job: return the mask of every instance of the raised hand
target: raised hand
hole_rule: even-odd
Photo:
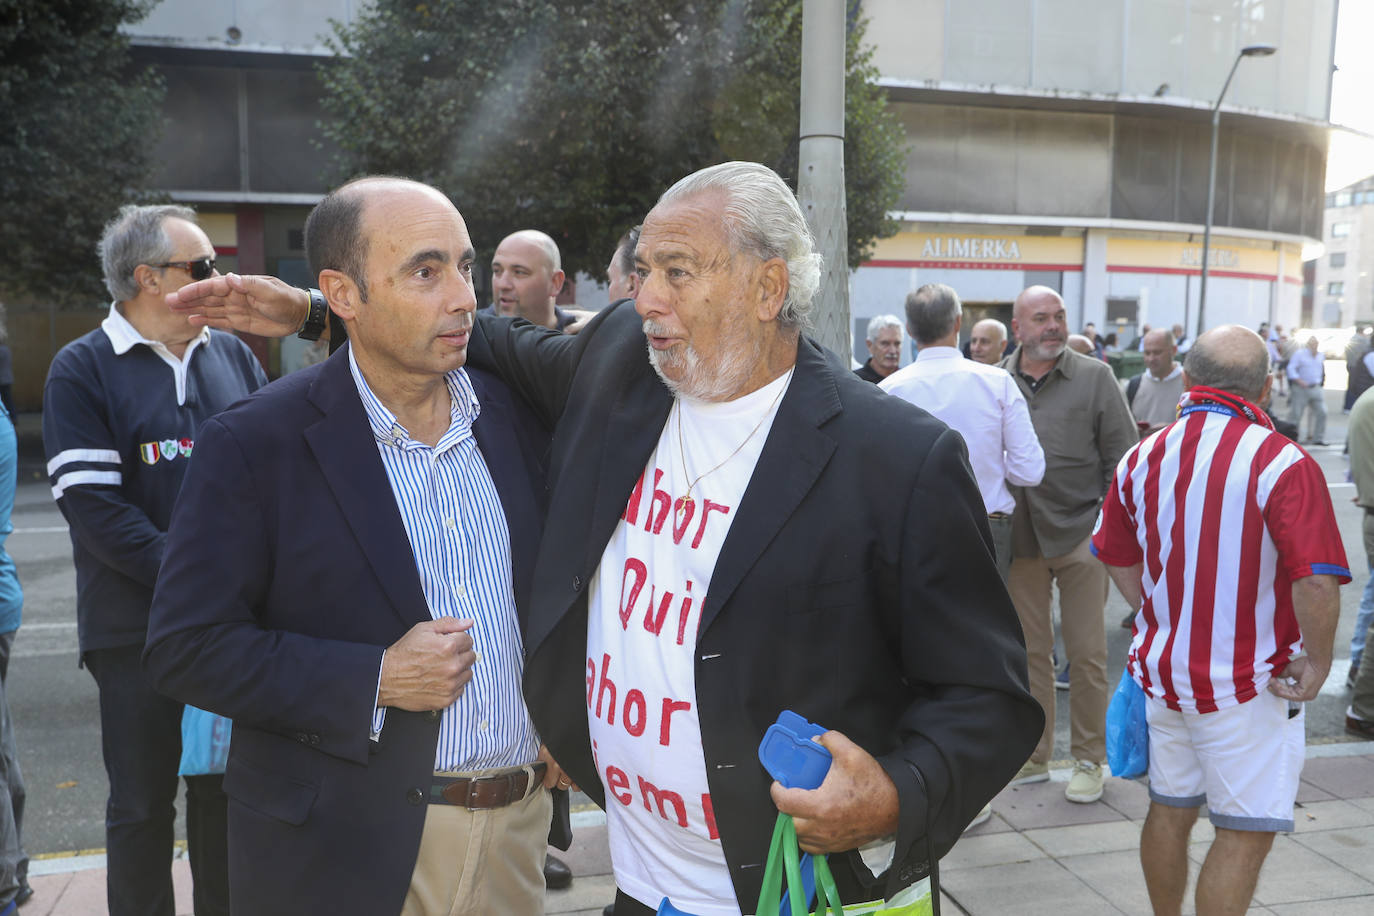
[[[166,304],[175,312],[187,314],[192,325],[234,330],[266,337],[283,337],[298,331],[304,323],[309,307],[309,294],[272,276],[246,276],[230,273],[189,284],[166,296]]]

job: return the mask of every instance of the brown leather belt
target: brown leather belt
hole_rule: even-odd
[[[542,783],[547,767],[546,762],[540,761],[527,768],[514,769],[507,773],[477,777],[450,777],[435,776],[431,789],[430,804],[448,804],[464,807],[470,810],[501,808],[524,799],[531,787],[530,774],[532,769],[535,783]]]
[[[999,520],[1009,518],[1011,517],[1011,513],[1000,512],[988,513],[988,518],[991,520]]]

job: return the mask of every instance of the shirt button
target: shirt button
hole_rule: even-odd
[[[478,726],[479,730],[485,732],[488,728],[488,720],[481,720]]]
[[[445,527],[451,530],[455,528],[455,520],[451,517],[446,517],[443,522]]]
[[[424,794],[420,788],[412,787],[406,791],[406,799],[408,803],[414,806],[418,806],[424,802]]]
[[[474,651],[474,665],[481,660],[481,656],[480,651]]]
[[[454,589],[456,596],[460,598],[466,597],[466,589],[464,583],[457,583]]]

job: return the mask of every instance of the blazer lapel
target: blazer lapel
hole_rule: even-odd
[[[700,630],[705,631],[760,555],[815,484],[837,446],[835,441],[819,427],[842,409],[832,372],[820,348],[809,339],[801,338],[794,374],[777,414],[712,573],[707,600],[701,611]]]
[[[350,371],[346,345],[329,358],[306,395],[324,415],[303,433],[320,467],[323,478],[339,504],[357,542],[400,619],[408,625],[430,619],[429,609],[421,588],[413,553],[366,415]]]

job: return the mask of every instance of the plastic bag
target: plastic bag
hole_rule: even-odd
[[[181,727],[182,735],[182,752],[178,774],[185,776],[219,774],[224,772],[231,740],[232,720],[190,705],[185,705]]]
[[[1125,778],[1135,777],[1148,772],[1149,742],[1145,705],[1147,696],[1126,669],[1109,704],[1106,719],[1106,747],[1108,764],[1113,775]]]

